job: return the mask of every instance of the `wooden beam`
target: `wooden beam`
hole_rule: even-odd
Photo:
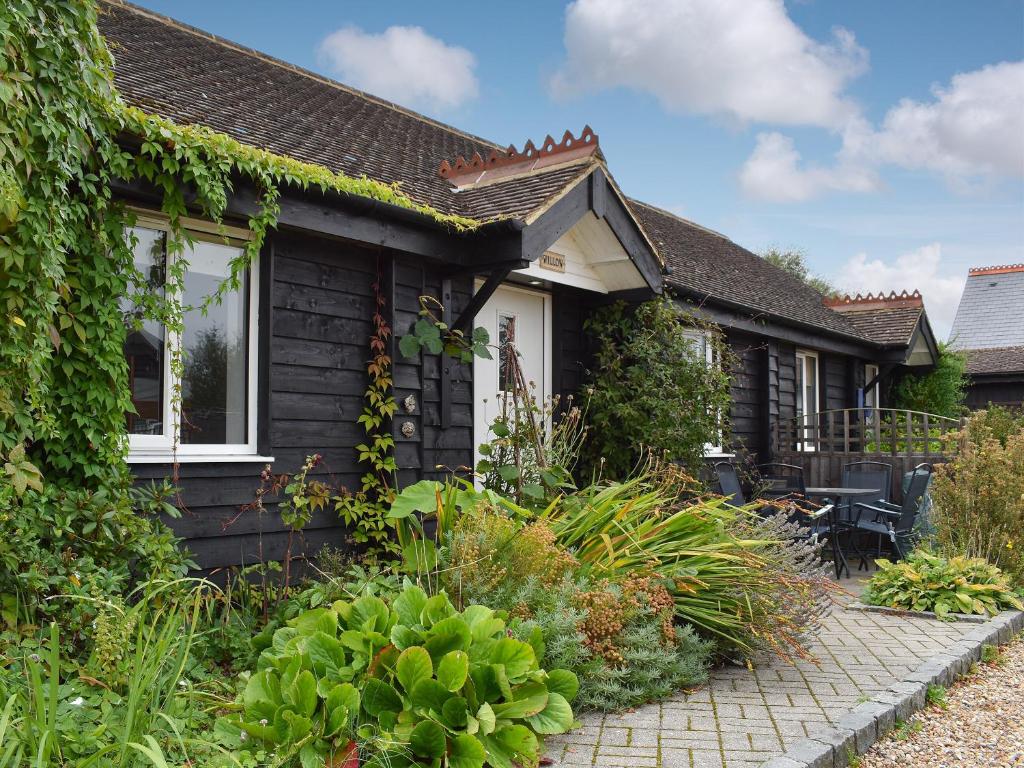
[[[604,219],[626,251],[650,288],[660,294],[663,288],[662,265],[641,231],[632,212],[625,206],[619,197],[612,189],[603,172],[599,169],[591,176],[591,184],[602,189],[601,195],[608,200],[605,210]]]
[[[553,244],[566,233],[590,210],[589,176],[579,182],[568,192],[523,231],[522,257],[528,261],[535,261]]]
[[[511,268],[506,266],[497,268],[491,272],[485,282],[473,296],[458,318],[451,324],[451,328],[466,333],[477,314],[499,286],[509,275]]]
[[[599,219],[604,219],[607,211],[608,191],[607,184],[594,183],[597,174],[603,175],[599,169],[592,176],[590,186],[591,210]]]
[[[282,191],[277,226],[282,228],[388,248],[440,262],[472,267],[490,260],[520,257],[522,222],[506,219],[472,232],[458,233],[418,212],[363,197],[306,192],[288,189]],[[244,179],[237,179],[225,212],[225,219],[243,223],[260,209],[259,197],[254,187]],[[151,185],[137,181],[114,180],[112,187],[117,195],[159,209],[163,194]],[[185,202],[195,209],[195,193],[185,189]]]

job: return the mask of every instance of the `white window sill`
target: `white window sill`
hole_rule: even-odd
[[[709,459],[714,458],[733,458],[737,455],[734,453],[712,452],[704,453],[704,457]]]
[[[213,463],[256,463],[269,464],[275,461],[274,457],[263,456],[251,454],[204,454],[178,453],[176,457],[169,453],[133,453],[128,456],[127,460],[128,464],[171,464],[176,462],[180,464]]]

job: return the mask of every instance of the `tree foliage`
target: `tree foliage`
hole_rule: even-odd
[[[707,444],[722,444],[727,440],[730,399],[728,374],[732,361],[728,348],[720,334],[697,318],[680,310],[671,298],[664,297],[633,307],[620,302],[598,310],[584,325],[597,344],[588,386],[586,412],[588,435],[582,457],[589,467],[615,479],[627,476],[646,449],[662,452],[692,468],[698,466]],[[710,366],[700,347],[684,331],[699,331],[711,346],[716,364]]]
[[[950,348],[947,344],[940,342],[938,358],[935,368],[924,374],[906,374],[896,383],[891,394],[891,401],[894,408],[907,409],[951,417],[960,416],[964,411],[964,401],[968,380],[966,372],[966,359],[963,353]]]
[[[806,262],[807,257],[805,252],[801,250],[793,250],[785,251],[775,248],[770,248],[761,255],[765,261],[793,275],[823,295],[833,295],[839,293],[838,289],[830,282],[824,278],[816,275],[811,272]]]

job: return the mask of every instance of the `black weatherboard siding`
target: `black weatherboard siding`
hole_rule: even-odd
[[[275,457],[274,473],[294,472],[309,454],[320,453],[324,461],[312,474],[356,490],[366,466],[358,464],[355,446],[366,438],[357,419],[363,410],[375,298],[373,284],[379,279],[387,300],[386,319],[397,337],[409,331],[418,317],[420,295],[429,294],[440,300],[445,270],[422,259],[354,243],[285,231],[273,234],[264,253],[271,261],[261,274],[271,284],[261,292],[270,299],[259,311],[268,336],[264,341],[267,374],[260,382],[258,427],[261,454]],[[183,517],[168,522],[186,541],[202,571],[283,558],[288,536],[271,498],[265,515],[244,507],[254,499],[263,465],[257,462],[180,463],[177,473]],[[401,485],[441,474],[435,466],[462,467],[472,464],[472,368],[433,354],[401,360],[394,343],[394,393],[399,406],[393,424]],[[317,511],[292,549],[295,555],[312,554],[325,544],[346,547],[346,535],[334,510]],[[472,278],[464,275],[451,280],[450,307],[457,314],[471,296]],[[174,476],[168,464],[135,464],[132,470],[140,482]],[[450,426],[441,426],[443,370],[449,367]],[[407,421],[415,426],[408,438],[400,430]]]
[[[766,373],[763,369],[763,359],[767,352],[766,340],[751,335],[733,331],[726,334],[726,341],[735,357],[735,366],[730,373],[730,394],[732,402],[730,413],[732,443],[734,447],[764,455],[768,447],[763,432],[763,411],[767,405]]]

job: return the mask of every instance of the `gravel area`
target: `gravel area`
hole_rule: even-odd
[[[903,738],[891,735],[871,748],[861,759],[858,768],[890,768],[911,766],[918,768],[1024,768],[1024,638],[1020,637],[1004,648],[999,662],[979,665],[977,672],[954,685],[946,694],[946,709],[931,705],[916,715],[902,730]]]

